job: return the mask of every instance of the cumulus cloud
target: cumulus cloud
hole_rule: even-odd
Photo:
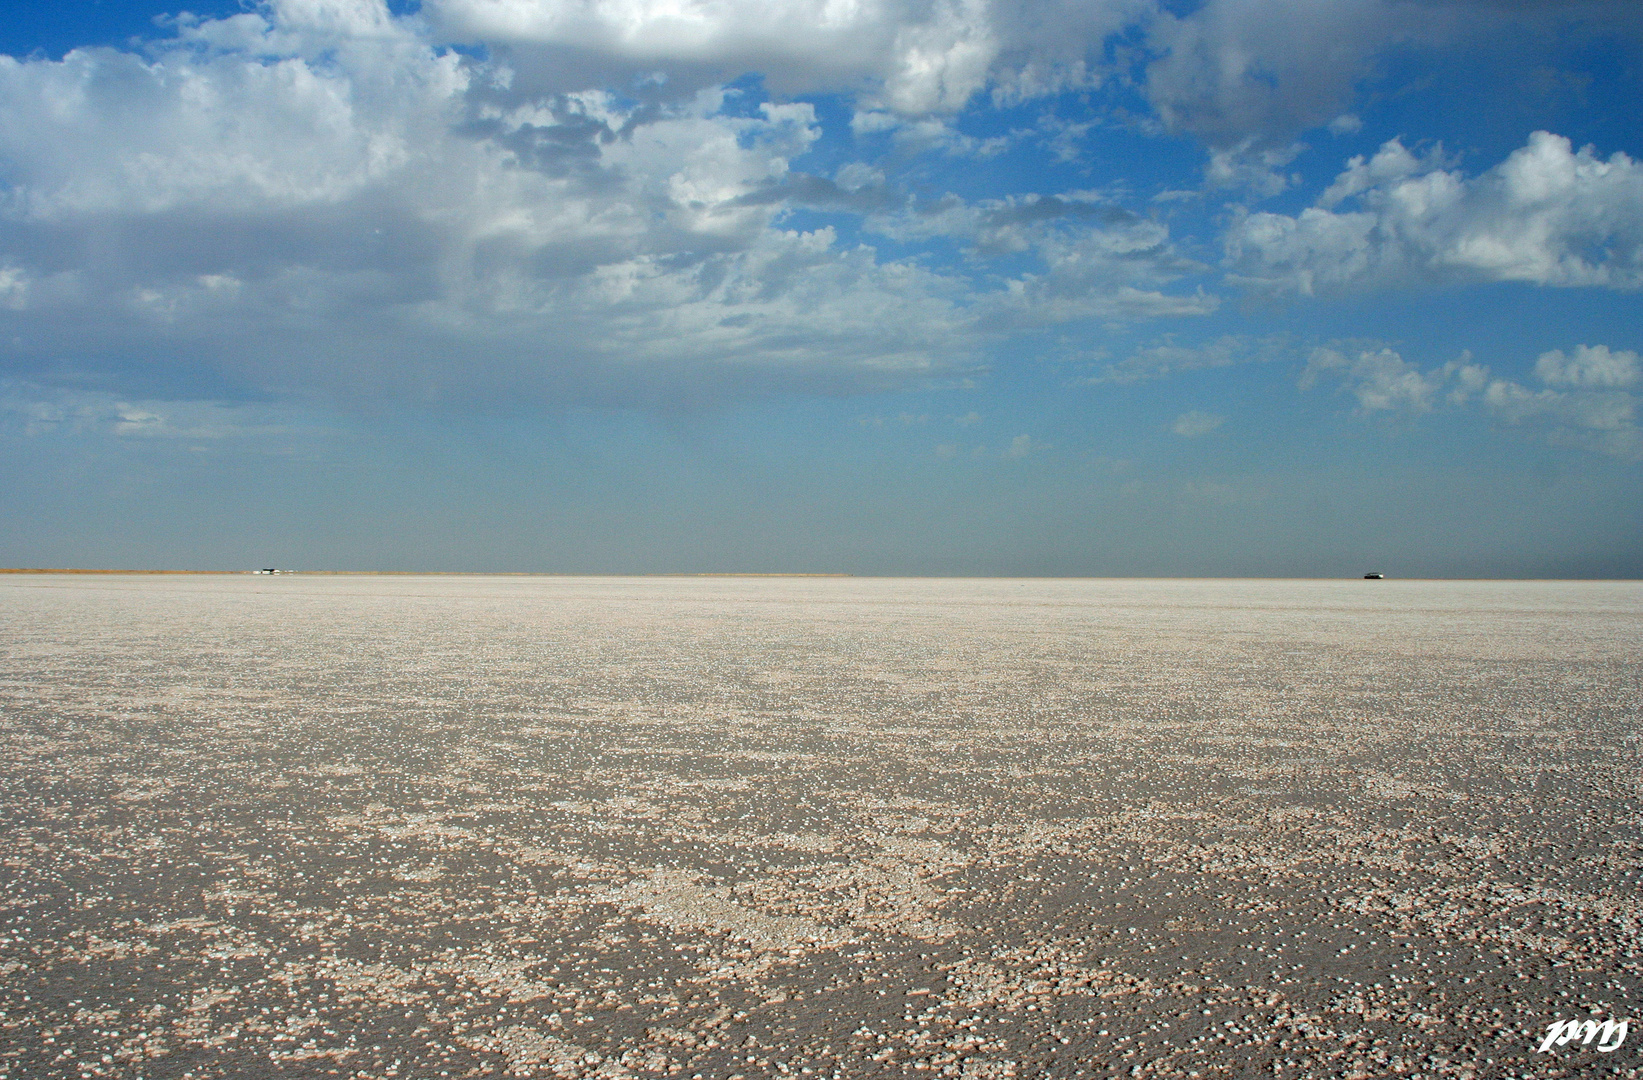
[[[209,378],[240,393],[340,400],[672,402],[783,390],[838,394],[906,385],[975,366],[999,338],[1069,321],[1193,318],[1219,308],[1208,270],[1159,216],[1138,215],[1109,193],[913,195],[884,173],[920,156],[997,154],[1007,137],[963,134],[962,110],[1091,86],[1138,54],[1158,59],[1146,85],[1173,125],[1215,133],[1210,180],[1268,195],[1286,185],[1294,146],[1223,123],[1173,89],[1172,58],[1252,38],[1248,13],[1217,0],[1190,16],[1162,15],[1151,1],[764,0],[429,0],[415,17],[394,17],[380,0],[273,0],[227,19],[178,18],[175,37],[134,51],[83,48],[56,60],[0,58],[0,357],[14,373],[72,369],[159,392]],[[1298,218],[1244,214],[1227,242],[1234,275],[1275,290],[1358,285],[1419,264],[1493,277],[1634,288],[1639,276],[1634,162],[1536,138],[1523,153],[1474,181],[1434,155],[1391,151],[1349,166],[1322,204]],[[829,159],[815,103],[763,100],[724,83],[751,71],[779,90],[838,90],[860,136],[889,133],[883,161]],[[799,208],[852,217],[852,225],[792,224]],[[1107,50],[1112,34],[1128,35],[1134,51]],[[483,59],[445,44],[480,43]]]
[[[1579,345],[1570,356],[1559,350],[1550,351],[1538,357],[1535,370],[1538,377],[1549,386],[1590,390],[1623,388],[1635,385],[1640,379],[1639,354],[1628,350],[1614,351],[1603,345],[1593,346]]]
[[[1232,147],[1212,148],[1205,172],[1205,179],[1211,187],[1245,189],[1257,196],[1265,198],[1280,194],[1301,177],[1282,171],[1306,147],[1298,143],[1283,147],[1261,147],[1253,137],[1247,137]]]
[[[1043,449],[1046,445],[1026,434],[1022,434],[1014,437],[1002,453],[1005,458],[1019,460]]]
[[[14,371],[81,365],[118,380],[142,356],[148,387],[209,373],[249,393],[430,402],[667,401],[784,389],[837,393],[893,387],[973,365],[990,336],[1078,318],[1137,319],[1207,314],[1218,298],[1176,283],[1207,268],[1177,253],[1165,225],[1088,194],[911,200],[869,162],[845,162],[831,179],[795,167],[822,135],[812,103],[747,103],[720,83],[662,78],[617,92],[615,61],[703,63],[723,72],[799,52],[870,81],[857,97],[859,117],[878,115],[922,152],[987,153],[986,140],[963,145],[947,115],[986,83],[1002,93],[999,70],[964,59],[984,37],[986,56],[1007,58],[1045,89],[1104,30],[1144,16],[1145,5],[1031,6],[1003,14],[983,3],[720,5],[456,2],[426,5],[420,18],[392,17],[380,0],[278,0],[224,20],[180,19],[177,38],[135,52],[85,48],[58,60],[0,58],[0,308],[13,332],[3,351]],[[881,256],[829,228],[784,228],[791,207],[851,213],[894,240],[953,239],[969,245],[972,268]],[[427,27],[533,48],[571,49],[586,60],[560,89],[529,88],[513,53],[478,61],[439,46]],[[974,275],[984,260],[1025,254],[1009,275]],[[1070,20],[1082,20],[1075,44],[1050,47]],[[818,39],[792,30],[814,22]]]
[[[607,86],[650,80],[660,94],[686,93],[755,71],[780,93],[840,91],[857,96],[862,107],[904,118],[951,115],[984,96],[1003,106],[1137,77],[1164,124],[1226,147],[1252,136],[1263,144],[1287,143],[1296,132],[1349,117],[1341,112],[1356,85],[1390,48],[1436,44],[1472,35],[1541,33],[1581,19],[1626,20],[1625,5],[1604,3],[1514,4],[1491,0],[1439,0],[1415,5],[1399,0],[1208,0],[1186,13],[1152,0],[630,0],[424,0],[421,11],[440,41],[480,43],[507,62],[517,89],[530,94],[576,90],[604,79]]]
[[[969,362],[964,283],[910,262],[882,262],[869,247],[839,245],[831,231],[776,228],[782,204],[751,197],[788,182],[789,160],[805,153],[819,133],[810,104],[770,104],[736,115],[716,87],[661,105],[619,99],[597,88],[502,107],[469,93],[476,80],[496,74],[426,44],[413,24],[366,0],[283,0],[257,13],[185,25],[181,39],[146,56],[106,49],[72,51],[61,61],[0,59],[0,151],[9,184],[0,199],[0,302],[10,313],[13,364],[132,355],[167,356],[182,370],[212,369],[260,392],[424,400],[658,397],[795,387],[831,392],[889,386]]]
[[[1011,139],[1005,136],[980,138],[964,134],[955,127],[950,118],[937,116],[903,117],[890,112],[875,109],[856,112],[851,121],[851,130],[858,135],[869,135],[884,132],[890,133],[894,145],[903,152],[913,154],[936,152],[949,157],[983,159],[993,157],[1007,150]]]
[[[936,5],[844,4],[828,0],[726,0],[712,3],[647,0],[623,4],[590,3],[585,0],[428,0],[423,10],[445,37],[544,52],[550,57],[597,57],[599,71],[609,77],[613,63],[630,65],[636,73],[659,67],[675,77],[710,85],[752,70],[764,72],[784,89],[840,88],[876,76],[885,106],[909,113],[957,110],[982,86],[998,47],[985,4],[970,0]]]
[[[201,400],[161,400],[130,398],[99,391],[73,390],[0,379],[0,424],[27,437],[46,437],[59,434],[103,436],[109,438],[184,442],[195,444],[232,440],[262,440],[287,434],[297,427],[312,425],[294,412],[267,405]]]
[[[1166,377],[1175,373],[1225,367],[1237,364],[1268,361],[1284,353],[1286,342],[1282,337],[1255,338],[1236,335],[1224,335],[1201,345],[1181,345],[1171,338],[1138,348],[1123,360],[1107,364],[1102,372],[1080,380],[1087,385],[1110,383],[1125,384]]]
[[[1314,206],[1296,215],[1242,213],[1225,235],[1226,264],[1233,279],[1263,290],[1306,294],[1437,282],[1514,281],[1553,286],[1585,286],[1632,290],[1643,286],[1643,164],[1618,151],[1605,160],[1591,146],[1575,150],[1567,139],[1542,130],[1500,164],[1475,178],[1445,166],[1440,150],[1416,155],[1394,139],[1370,159],[1354,158]]]
[[[1486,406],[1497,418],[1514,425],[1532,425],[1544,429],[1553,441],[1578,445],[1634,460],[1643,459],[1643,430],[1637,426],[1638,394],[1625,389],[1637,385],[1641,371],[1638,353],[1627,350],[1612,350],[1606,346],[1578,346],[1570,356],[1558,349],[1542,354],[1537,360],[1534,373],[1543,386],[1531,389],[1511,380],[1491,380],[1483,396]]]
[[[1199,287],[1190,292],[1170,291],[1181,278],[1209,269],[1178,251],[1164,222],[1140,216],[1088,191],[1055,195],[1033,194],[969,201],[951,195],[924,203],[908,202],[893,213],[872,215],[866,223],[871,230],[902,242],[940,237],[965,242],[973,257],[1006,256],[1029,252],[1039,259],[1042,269],[1005,278],[1003,290],[976,297],[974,308],[984,328],[1002,330],[1092,318],[1125,321],[1161,317],[1196,317],[1216,311],[1220,299]]]
[[[1007,4],[991,0],[682,0],[638,0],[620,5],[574,0],[425,0],[422,11],[446,41],[480,41],[502,52],[531,91],[568,89],[590,71],[631,78],[660,70],[671,84],[691,90],[756,70],[779,92],[844,91],[859,94],[864,106],[902,116],[953,114],[986,89],[1000,100],[1019,101],[1101,81],[1098,61],[1105,38],[1149,16],[1152,0],[1024,0]]]
[[[1425,413],[1441,405],[1451,407],[1480,405],[1490,416],[1510,425],[1538,427],[1553,441],[1635,459],[1643,456],[1643,431],[1635,424],[1639,397],[1629,390],[1643,375],[1637,352],[1581,344],[1568,354],[1556,349],[1540,355],[1533,370],[1540,386],[1526,386],[1513,380],[1492,377],[1487,367],[1473,362],[1469,354],[1436,368],[1422,369],[1387,347],[1346,352],[1332,348],[1315,349],[1301,378],[1301,389],[1309,389],[1325,376],[1333,377],[1357,399],[1361,413]]]
[[[1193,438],[1208,434],[1219,428],[1224,423],[1225,417],[1197,410],[1192,410],[1178,416],[1171,426],[1172,433],[1185,438]]]
[[[1392,349],[1361,349],[1349,354],[1334,348],[1313,349],[1300,381],[1301,389],[1310,389],[1326,373],[1336,376],[1354,395],[1364,413],[1400,411],[1429,412],[1442,396],[1451,404],[1461,404],[1484,389],[1488,376],[1488,368],[1472,363],[1469,353],[1438,368],[1423,370]]]

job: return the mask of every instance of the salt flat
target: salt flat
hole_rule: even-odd
[[[1638,998],[1643,584],[1622,583],[389,577],[11,576],[0,578],[0,1032],[0,1077],[539,1076],[1555,1076],[1638,1072],[1643,1030],[1610,1054],[1578,1043],[1537,1055],[1544,1028],[1559,1018],[1633,1017]]]

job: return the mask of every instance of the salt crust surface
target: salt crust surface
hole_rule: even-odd
[[[1612,1055],[1579,1044],[1535,1055],[1545,1025],[1571,1016],[1634,1017],[1638,995],[1643,585],[1628,583],[26,576],[0,578],[0,1077],[891,1076],[1467,1076],[1636,1074],[1642,1030]]]

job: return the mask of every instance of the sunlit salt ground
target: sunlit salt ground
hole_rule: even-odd
[[[7,576],[0,579],[0,882],[0,1077],[239,1077],[1297,1076],[1583,1076],[1640,1069],[1643,1029],[1608,1054],[1582,1042],[1536,1054],[1545,1027],[1558,1019],[1632,1017],[1639,1001],[1639,736],[1643,587],[1636,583],[1535,583]]]

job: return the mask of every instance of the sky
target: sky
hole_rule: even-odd
[[[1633,577],[1643,574],[1643,9],[1631,0],[401,0],[7,3],[0,26],[0,566],[611,573],[791,572],[919,575]]]

